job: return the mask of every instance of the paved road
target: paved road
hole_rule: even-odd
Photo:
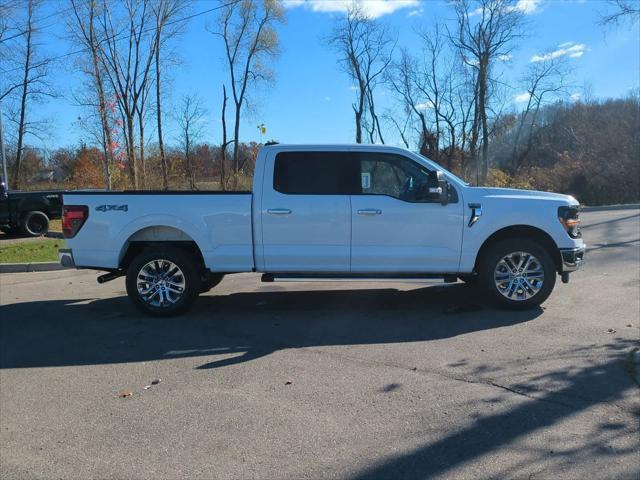
[[[633,350],[639,347],[640,277],[640,210],[586,213],[584,234],[590,246],[587,266],[566,285],[560,284],[543,309],[514,313],[483,307],[473,291],[463,284],[431,287],[390,284],[260,284],[256,275],[229,276],[220,287],[201,298],[193,312],[184,318],[158,320],[139,316],[126,301],[122,279],[98,287],[94,272],[53,272],[3,275],[1,280],[0,457],[2,478],[350,478],[498,478],[637,479],[640,474],[639,438],[640,388],[634,381]],[[134,393],[130,397],[118,398],[122,391]],[[162,381],[144,390],[155,378]]]

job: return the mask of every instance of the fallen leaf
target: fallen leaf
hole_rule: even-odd
[[[606,331],[609,333],[616,333],[616,330],[611,328],[610,328]]]
[[[119,392],[118,395],[119,398],[124,398],[131,397],[133,394],[133,392],[127,391],[121,391],[123,392]]]
[[[291,381],[287,381],[286,380],[285,385],[290,385],[293,383]]]
[[[151,383],[151,385],[156,385],[160,383],[161,381],[161,379],[155,379],[157,380],[153,380]]]

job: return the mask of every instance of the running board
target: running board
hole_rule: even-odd
[[[401,275],[397,274],[314,274],[282,273],[277,274],[271,273],[266,273],[261,276],[261,281],[266,283],[277,282],[398,282],[423,283],[427,282],[432,283],[453,283],[457,282],[457,276],[448,274],[405,274]]]

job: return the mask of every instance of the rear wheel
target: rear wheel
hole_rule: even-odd
[[[176,247],[168,246],[151,248],[143,251],[133,259],[127,270],[126,281],[127,292],[134,305],[146,313],[156,316],[171,316],[184,312],[194,302],[201,290],[201,281],[198,265],[189,253]]]
[[[30,211],[23,217],[22,226],[22,230],[26,235],[34,237],[43,235],[47,233],[49,228],[49,219],[47,215],[40,211]]]
[[[546,249],[537,243],[525,238],[514,238],[503,240],[490,247],[481,263],[479,278],[481,284],[499,304],[508,308],[519,309],[525,309],[538,306],[547,299],[554,287],[556,279],[556,271],[553,259]]]

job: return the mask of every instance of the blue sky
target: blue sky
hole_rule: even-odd
[[[340,143],[353,141],[354,131],[351,104],[354,96],[349,79],[337,66],[336,55],[322,40],[330,31],[346,1],[340,0],[291,0],[286,9],[287,23],[280,27],[281,53],[275,65],[276,83],[253,94],[255,107],[242,124],[241,141],[261,140],[256,125],[264,123],[268,129],[265,138],[290,143]],[[599,14],[607,8],[605,2],[597,0],[520,0],[530,26],[530,35],[514,50],[512,59],[505,64],[504,77],[508,82],[514,82],[535,56],[553,51],[567,57],[573,71],[576,94],[584,95],[585,87],[591,96],[601,98],[622,96],[640,85],[640,26],[636,23],[605,29],[597,24]],[[221,135],[220,112],[222,83],[228,77],[223,62],[221,41],[205,30],[214,17],[210,14],[191,19],[183,35],[174,43],[182,62],[171,71],[172,81],[167,86],[166,107],[177,104],[184,94],[198,94],[208,111],[203,140],[219,143]],[[33,107],[33,117],[51,120],[51,137],[43,143],[32,137],[28,143],[49,148],[76,145],[81,138],[88,139],[76,120],[85,113],[73,105],[72,92],[80,87],[82,76],[74,68],[71,60],[53,70],[52,81],[61,97]],[[364,5],[379,21],[388,23],[398,36],[398,45],[407,47],[417,53],[421,46],[413,28],[427,28],[436,21],[450,21],[453,15],[451,7],[441,0],[399,0],[387,2],[383,0],[364,1]],[[62,21],[43,30],[41,41],[43,50],[55,55],[67,53],[73,48],[65,41]],[[393,106],[391,94],[380,91],[379,110]],[[216,5],[215,1],[203,0],[194,3],[193,12],[199,12]],[[166,142],[175,143],[177,131],[168,117]],[[66,3],[47,0],[43,14],[65,7]],[[508,94],[517,109],[517,99],[522,90],[514,87]],[[399,140],[390,134],[392,143]]]

